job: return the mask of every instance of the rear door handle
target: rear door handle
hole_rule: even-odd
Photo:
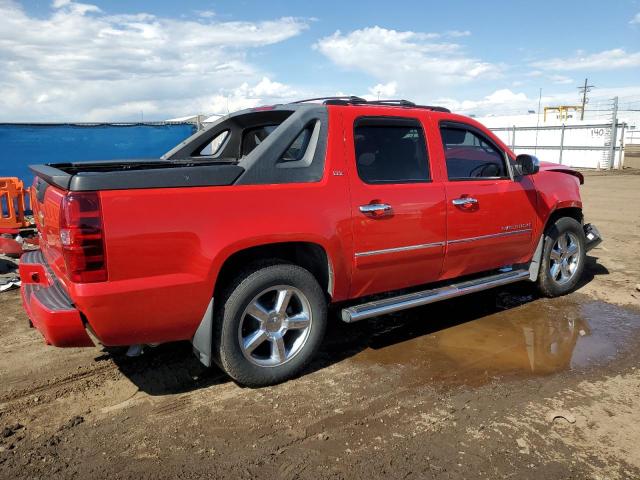
[[[360,212],[369,217],[378,218],[393,215],[393,209],[390,205],[386,204],[376,203],[361,205],[359,208]]]
[[[474,198],[470,197],[460,197],[462,198],[453,199],[452,202],[453,205],[458,206],[469,207],[478,204],[478,200]]]

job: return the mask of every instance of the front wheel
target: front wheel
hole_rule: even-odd
[[[549,226],[545,234],[544,245],[540,270],[538,277],[538,287],[542,294],[548,297],[554,297],[566,294],[574,290],[581,277],[584,270],[586,253],[584,232],[581,224],[572,218],[562,217]]]
[[[231,284],[221,299],[224,303],[218,311],[216,317],[216,333],[214,341],[220,366],[238,383],[253,387],[267,386],[284,381],[298,374],[311,359],[321,343],[326,326],[327,308],[325,296],[319,284],[310,272],[298,266],[287,264],[276,264],[252,269],[239,275]]]

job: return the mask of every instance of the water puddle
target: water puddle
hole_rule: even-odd
[[[385,366],[399,365],[403,376],[412,381],[482,384],[495,377],[546,375],[566,370],[576,369],[614,358],[636,332],[640,332],[640,313],[602,302],[592,301],[576,296],[553,299],[534,299],[530,296],[504,291],[497,294],[470,297],[427,307],[371,321],[366,327],[369,333],[365,348],[349,360],[361,364]]]

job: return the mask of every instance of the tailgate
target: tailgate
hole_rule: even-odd
[[[60,235],[60,220],[62,201],[66,192],[67,191],[52,185],[36,175],[31,192],[31,203],[34,217],[40,239],[40,246],[43,255],[46,261],[53,270],[56,276],[67,285],[66,267],[62,253]]]

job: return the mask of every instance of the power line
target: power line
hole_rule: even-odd
[[[584,120],[584,115],[585,107],[587,100],[587,93],[591,91],[591,89],[596,87],[593,85],[588,85],[588,80],[589,79],[585,78],[584,86],[582,87],[578,87],[578,90],[581,91],[582,95],[582,99],[581,120]]]

